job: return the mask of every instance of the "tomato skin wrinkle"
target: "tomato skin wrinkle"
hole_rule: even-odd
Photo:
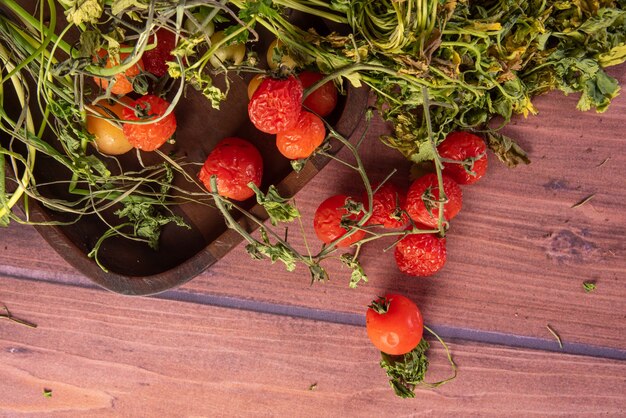
[[[481,138],[468,132],[459,131],[450,133],[438,147],[438,152],[442,158],[455,161],[462,162],[468,159],[474,159],[471,169],[472,173],[468,172],[463,164],[447,162],[443,162],[444,170],[445,174],[452,178],[459,184],[464,185],[473,184],[482,178],[487,170],[488,163],[486,151],[486,144]]]
[[[278,149],[281,154],[287,158],[292,159],[300,159],[309,157],[323,142],[326,136],[326,131],[324,123],[319,117],[308,111],[302,111],[299,117],[297,125],[291,129],[277,134],[276,143]]]
[[[403,211],[401,212],[400,219],[396,219],[393,215],[399,209],[404,210],[406,202],[406,192],[402,189],[393,183],[386,183],[379,187],[377,185],[373,187],[374,190],[378,189],[373,196],[373,203],[372,216],[367,220],[367,225],[380,225],[385,228],[394,229],[403,228],[409,221],[407,214]],[[366,210],[368,206],[367,194],[365,192],[363,196],[363,200]]]
[[[170,105],[167,101],[157,96],[151,95],[146,95],[131,103],[130,107],[123,108],[123,119],[127,121],[134,121],[145,120],[147,123],[135,124],[124,123],[123,130],[129,142],[136,148],[145,151],[152,151],[163,145],[174,133],[177,125],[175,116],[173,112],[169,114],[159,121],[151,122],[147,119],[141,117],[136,113],[141,112],[147,112],[151,119],[155,119],[165,114]]]
[[[210,184],[210,179],[212,175],[217,175],[217,188],[220,195],[236,200],[243,201],[253,196],[254,192],[247,184],[252,182],[259,188],[261,184],[263,171],[263,162],[261,154],[256,147],[246,140],[235,137],[228,137],[219,142],[207,158],[198,176],[208,190],[213,191]]]
[[[314,216],[314,229],[319,239],[324,243],[328,244],[349,232],[341,226],[341,217],[348,213],[344,207],[349,196],[341,195],[331,196],[320,204],[317,209]],[[338,242],[336,247],[347,247],[364,238],[366,231],[358,230],[348,237]],[[363,217],[363,213],[358,215],[350,214],[349,219],[354,220],[358,220]]]
[[[335,85],[332,81],[328,81],[307,96],[303,103],[304,106],[318,115],[322,117],[328,116],[333,111],[336,106],[338,98],[338,91]],[[302,71],[298,76],[305,90],[325,77],[320,73],[309,71]]]
[[[370,307],[366,313],[366,328],[369,339],[376,348],[385,353],[391,355],[400,355],[408,353],[416,347],[422,339],[423,333],[423,318],[419,309],[416,304],[405,296],[394,294],[388,294],[383,297],[388,303],[388,308],[386,312],[380,313]]]
[[[248,112],[250,120],[256,128],[263,132],[271,134],[275,134],[289,130],[296,126],[302,109],[302,100],[303,90],[300,81],[293,76],[286,79],[276,79],[268,78],[264,79],[254,93],[248,105]]]
[[[414,221],[430,227],[437,227],[438,223],[439,207],[438,200],[440,199],[438,179],[435,173],[429,173],[415,180],[410,186],[407,194],[406,207],[407,212]],[[460,211],[462,207],[462,192],[460,186],[451,178],[445,175],[442,175],[445,194],[448,200],[444,205],[444,220],[449,221],[455,217]],[[433,196],[428,197],[429,194]]]
[[[447,258],[446,245],[446,238],[441,238],[434,234],[413,234],[407,236],[398,242],[394,251],[394,257],[399,270],[405,274],[418,277],[426,277],[434,274],[441,270],[444,266]]]

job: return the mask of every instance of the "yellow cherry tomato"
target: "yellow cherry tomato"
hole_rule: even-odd
[[[248,85],[247,92],[249,100],[250,99],[261,83],[266,76],[263,74],[256,74],[250,81]]]
[[[287,54],[287,51],[283,44],[279,39],[275,39],[270,45],[267,50],[266,57],[269,68],[273,70],[278,68],[279,64],[288,68],[293,69],[297,67],[297,65],[293,58]],[[282,54],[279,62],[277,57],[275,57],[278,49]]]
[[[219,47],[210,58],[210,63],[216,68],[217,68],[227,63],[231,63],[235,65],[239,65],[244,61],[245,57],[246,49],[244,44],[239,43],[237,44],[230,44]],[[213,45],[223,40],[225,36],[223,31],[217,31],[210,38]]]
[[[95,136],[95,146],[101,153],[109,155],[118,155],[126,153],[133,148],[124,134],[121,125],[113,120],[109,120],[99,117],[88,111],[86,119],[86,128],[88,132]],[[117,118],[121,119],[124,106],[119,103],[109,103],[101,99],[97,105],[92,105],[91,108],[106,118],[113,119],[111,114],[101,108],[103,107],[107,109],[114,114]]]

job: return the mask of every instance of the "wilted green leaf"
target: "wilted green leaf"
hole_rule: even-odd
[[[247,185],[252,188],[256,195],[257,202],[265,209],[269,216],[272,225],[276,225],[280,222],[291,222],[301,216],[300,213],[296,207],[288,203],[291,199],[282,197],[274,185],[270,186],[267,193],[265,194],[252,182]]]

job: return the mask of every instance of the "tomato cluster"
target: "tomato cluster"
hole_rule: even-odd
[[[440,193],[438,176],[433,173],[426,174],[414,180],[405,196],[403,190],[389,183],[379,187],[373,197],[372,215],[366,225],[377,225],[387,228],[402,228],[410,222],[398,215],[408,215],[412,224],[407,231],[416,226],[421,229],[438,228],[440,215],[439,206],[440,199],[445,196],[441,217],[446,224],[459,213],[462,205],[462,193],[460,185],[473,184],[485,175],[487,166],[486,147],[482,139],[468,132],[455,132],[448,135],[437,150],[442,160],[442,177],[443,193]],[[409,299],[401,295],[389,294],[372,302],[366,313],[366,328],[369,339],[381,352],[394,356],[400,356],[410,352],[417,347],[423,336],[423,319],[417,306]],[[409,234],[397,242],[394,254],[396,263],[400,271],[410,276],[429,276],[440,270],[444,266],[446,259],[446,239],[438,234],[425,233],[423,234]]]
[[[465,132],[451,133],[438,147],[444,161],[441,178],[444,192],[441,193],[437,173],[428,173],[413,181],[406,192],[396,184],[390,182],[374,187],[371,215],[362,227],[347,224],[346,219],[361,219],[369,207],[368,195],[364,194],[361,198],[363,212],[358,215],[353,213],[347,218],[347,202],[358,202],[358,200],[342,195],[334,196],[321,203],[315,215],[314,226],[317,235],[326,245],[334,241],[338,247],[351,245],[363,238],[367,231],[375,228],[394,229],[398,230],[406,228],[407,234],[396,243],[394,256],[398,269],[407,275],[423,277],[433,275],[442,269],[446,261],[446,239],[439,233],[447,228],[448,223],[458,214],[462,206],[462,191],[459,184],[473,184],[485,174],[487,163],[484,142],[477,136]],[[416,227],[422,230],[433,229],[432,233],[410,233]],[[340,237],[352,230],[350,237],[337,242]],[[445,197],[443,205],[440,212],[440,201]],[[440,217],[444,225],[440,231]],[[461,171],[460,167],[468,172]]]
[[[256,128],[263,132],[276,135],[276,145],[278,150],[282,155],[291,160],[304,159],[310,157],[323,142],[326,137],[326,129],[322,118],[330,114],[336,106],[338,97],[337,88],[330,80],[314,90],[303,100],[304,89],[312,86],[323,78],[322,74],[309,71],[303,71],[297,76],[291,75],[286,78],[275,78],[258,75],[252,78],[248,86],[248,95],[250,99],[248,106],[249,118]]]
[[[175,34],[165,29],[159,29],[149,40],[153,42],[158,39],[156,47],[147,51],[131,66],[110,77],[94,77],[94,83],[112,95],[112,100],[106,101],[102,100],[92,104],[91,109],[86,118],[86,130],[95,137],[95,145],[99,152],[109,155],[120,155],[134,148],[145,151],[154,151],[170,140],[176,130],[176,119],[169,102],[158,96],[147,94],[133,100],[128,95],[134,94],[136,81],[145,72],[161,77],[167,73],[167,66],[166,62],[173,59],[171,52],[176,46]],[[111,55],[105,50],[100,50],[93,61],[102,64],[103,68],[108,69],[121,65],[125,67],[130,54],[122,52],[115,56]],[[125,44],[120,48],[128,48]]]
[[[341,194],[328,197],[319,204],[314,216],[313,225],[316,235],[326,246],[347,247],[357,244],[378,228],[397,230],[401,238],[395,243],[394,256],[398,269],[404,274],[421,277],[433,275],[442,269],[446,261],[446,239],[442,234],[462,207],[462,185],[473,184],[485,174],[487,167],[486,146],[482,139],[468,132],[453,132],[437,148],[443,168],[440,174],[428,173],[414,180],[406,190],[394,183],[375,184],[371,202],[368,193],[356,198]],[[176,132],[176,119],[169,102],[151,93],[132,99],[126,95],[134,94],[137,78],[145,72],[152,73],[152,78],[166,76],[176,42],[176,34],[161,28],[150,38],[150,42],[158,40],[155,48],[148,50],[132,66],[125,62],[130,57],[126,52],[111,56],[102,49],[93,60],[107,69],[122,66],[125,70],[110,77],[94,77],[95,84],[115,97],[113,101],[101,101],[93,105],[86,121],[86,128],[96,139],[95,144],[99,152],[111,155],[122,154],[134,148],[145,151],[154,151],[168,141]],[[310,158],[326,139],[326,127],[323,118],[331,114],[337,105],[338,91],[332,80],[322,84],[325,75],[309,71],[295,72],[297,62],[283,51],[284,45],[277,39],[267,52],[267,62],[273,73],[254,76],[248,86],[248,113],[250,121],[260,131],[274,135],[278,151],[289,160]],[[254,195],[253,185],[260,188],[263,174],[263,159],[257,148],[245,139],[230,137],[219,142],[207,157],[197,177],[208,190],[230,199],[243,201]],[[371,341],[379,350],[390,355],[403,355],[416,348],[423,337],[423,318],[417,306],[405,296],[389,294],[372,302],[366,314],[367,333]],[[216,53],[212,65],[219,67],[228,62],[242,63],[246,48],[240,44],[229,44]],[[208,28],[200,28],[215,44],[224,39],[224,32]],[[371,205],[371,217],[363,220]],[[286,77],[281,71],[286,68],[290,71]]]
[[[129,53],[120,53],[114,56],[102,49],[93,60],[108,69],[120,66],[125,69],[109,77],[94,77],[95,84],[113,96],[111,101],[100,101],[92,105],[86,119],[86,128],[95,138],[95,145],[99,152],[110,155],[122,154],[134,148],[145,151],[153,151],[159,148],[173,136],[176,130],[176,119],[169,103],[161,97],[149,94],[131,100],[128,95],[134,95],[138,77],[145,73],[151,73],[153,78],[166,76],[168,69],[167,62],[174,59],[172,52],[176,46],[176,34],[161,27],[149,39],[149,43],[157,42],[155,47],[147,50],[137,62],[128,67],[126,61],[129,57]],[[317,88],[303,101],[303,91],[324,78],[321,74],[303,70],[297,77],[275,78],[264,76],[255,77],[249,85],[249,116],[251,121],[259,130],[276,135],[276,143],[278,151],[289,159],[304,159],[313,154],[326,138],[326,128],[321,118],[331,113],[337,102],[337,89],[331,81]],[[263,169],[263,163],[259,151],[251,144],[239,138],[226,138],[220,142],[207,158],[199,174],[199,178],[207,189],[211,190],[211,176],[217,176],[217,193],[235,200],[245,200],[255,193],[247,186],[251,182],[260,186]],[[229,61],[239,64],[245,53],[244,45],[229,45],[215,52],[216,66],[220,66]],[[286,55],[280,65],[289,65],[295,69],[295,62]],[[212,42],[217,42],[224,36],[222,32],[211,33]],[[268,52],[268,63],[271,58],[272,47]]]

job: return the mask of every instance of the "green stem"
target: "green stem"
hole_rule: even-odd
[[[443,380],[434,383],[422,382],[421,385],[431,388],[435,388],[447,383],[456,378],[458,372],[458,368],[452,357],[451,351],[447,345],[440,336],[436,333],[430,328],[424,324],[424,329],[434,336],[444,348],[446,353],[447,358],[450,364],[453,371],[453,375]]]
[[[10,8],[10,10],[18,16],[22,22],[36,31],[40,31],[40,27],[43,26],[41,22],[30,14],[24,9],[14,0],[3,0],[3,3]],[[68,55],[72,54],[71,53],[71,46],[67,42],[63,41],[60,37],[53,33],[51,35],[51,40],[58,43],[60,48]],[[48,0],[49,5],[51,6],[51,10],[55,8],[54,3],[50,0]],[[68,26],[71,26],[71,23],[68,23]]]
[[[17,202],[24,193],[27,185],[31,180],[31,174],[34,167],[36,150],[33,145],[28,145],[27,150],[27,158],[28,164],[20,181],[17,188],[11,197],[7,201],[5,206],[0,207],[0,219],[7,215],[10,210]],[[23,108],[28,106],[21,78],[18,73],[10,77],[20,104]],[[9,54],[2,44],[0,44],[0,60],[5,63],[5,67],[9,72],[15,67],[9,58]],[[26,119],[27,132],[34,134],[35,129],[31,114],[27,112]]]
[[[326,20],[331,21],[336,23],[347,24],[348,22],[347,18],[337,15],[337,14],[325,12],[318,9],[313,8],[305,4],[307,2],[300,0],[301,1],[281,0],[274,0],[273,3],[282,6],[286,7],[306,13],[315,16],[319,17]],[[323,5],[327,7],[329,5],[322,2],[308,2],[317,5]],[[234,3],[241,3],[239,2],[233,2]]]
[[[439,233],[443,236],[445,233],[445,229],[444,206],[447,201],[447,197],[444,189],[442,173],[443,166],[433,138],[432,122],[429,114],[430,101],[427,88],[422,88],[424,113],[427,129],[429,142],[433,149],[434,159],[439,191],[438,196],[438,206],[439,204],[438,221]]]

